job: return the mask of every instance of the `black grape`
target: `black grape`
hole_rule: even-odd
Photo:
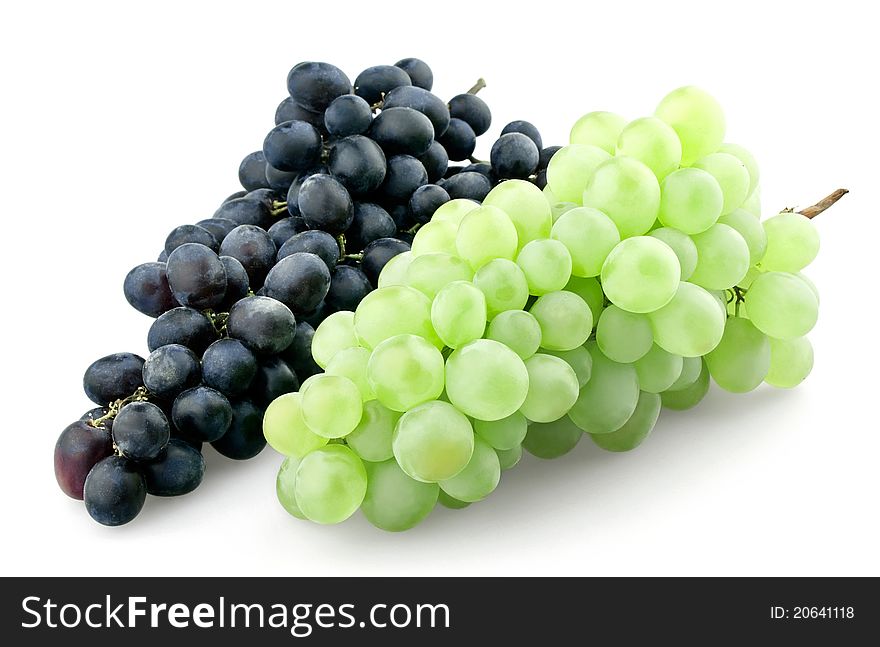
[[[417,58],[406,58],[397,62],[395,66],[404,70],[410,78],[412,85],[430,91],[433,85],[433,74],[431,68],[423,61]]]
[[[201,244],[211,249],[216,252],[219,248],[219,244],[215,236],[205,228],[197,225],[181,225],[172,230],[167,237],[165,243],[165,251],[169,254],[182,245],[186,243],[196,243]]]
[[[520,133],[531,139],[539,151],[543,148],[542,138],[537,128],[529,122],[522,120],[517,120],[507,124],[501,131],[502,136],[509,133]]]
[[[354,311],[363,298],[372,290],[372,286],[366,275],[359,268],[348,265],[339,265],[332,272],[329,290],[326,297],[326,303],[337,310],[343,310]]]
[[[265,409],[276,398],[287,393],[295,392],[299,389],[300,383],[296,374],[288,364],[278,357],[272,357],[264,360],[260,363],[251,389],[254,402]]]
[[[536,175],[536,176],[534,181],[537,187],[543,190],[546,186],[547,182],[547,169],[541,169]]]
[[[257,371],[257,360],[253,353],[239,340],[227,338],[212,343],[205,351],[202,357],[202,377],[204,384],[230,397],[238,396],[244,393],[250,388]]]
[[[312,311],[326,296],[330,285],[330,272],[326,263],[316,254],[304,252],[295,252],[281,259],[267,275],[264,286],[266,296],[278,300],[289,308],[295,315]]]
[[[330,272],[335,267],[340,255],[339,245],[334,237],[324,231],[316,230],[309,230],[297,234],[288,239],[280,248],[277,255],[277,262],[295,253],[303,252],[317,255],[323,260]]]
[[[141,465],[140,469],[144,476],[147,493],[157,496],[179,496],[190,492],[197,488],[203,478],[205,470],[205,461],[200,451],[185,441],[178,439],[171,439],[158,458],[151,462]]]
[[[251,286],[260,286],[274,263],[277,251],[273,240],[264,229],[253,225],[241,225],[228,234],[221,245],[220,250],[221,255],[233,257],[241,263],[247,273]]]
[[[284,243],[296,234],[307,230],[308,228],[303,219],[299,216],[291,216],[280,219],[266,231],[272,239],[279,251],[282,247]]]
[[[225,236],[239,224],[227,218],[217,217],[213,217],[197,222],[196,224],[212,233],[217,241],[221,243]]]
[[[364,249],[362,263],[362,270],[366,275],[373,285],[375,285],[379,274],[387,262],[393,257],[399,254],[411,250],[410,244],[394,238],[383,238],[372,242]]]
[[[371,242],[380,238],[391,237],[396,233],[397,227],[394,221],[385,209],[373,203],[355,203],[352,223],[345,234],[348,248],[352,250],[361,250]]]
[[[243,342],[255,353],[263,355],[274,355],[285,349],[293,340],[295,334],[296,322],[294,315],[286,305],[274,299],[264,296],[253,296],[240,300],[230,311],[226,326],[230,336]],[[318,259],[321,266],[326,273],[326,266]]]
[[[388,166],[384,181],[380,189],[381,194],[394,201],[406,201],[416,189],[428,183],[428,175],[423,165],[416,158],[409,155],[395,155],[388,160]]]
[[[144,478],[135,463],[122,456],[108,456],[95,465],[89,473],[84,485],[84,499],[86,510],[95,521],[107,526],[118,526],[127,523],[136,517],[142,508],[146,497],[146,486]]]
[[[96,407],[88,411],[81,416],[79,420],[91,423],[107,415],[109,411],[108,407]],[[104,420],[100,425],[109,431],[112,426],[112,418]]]
[[[312,112],[319,113],[323,112],[335,98],[351,92],[351,83],[347,76],[338,68],[330,64],[321,62],[302,62],[292,68],[288,74],[287,87],[293,101],[298,105]]]
[[[54,450],[54,467],[56,479],[62,491],[72,498],[82,500],[84,483],[90,470],[102,459],[113,454],[113,444],[110,432],[105,427],[94,427],[83,419],[70,424],[63,430],[59,437]]]
[[[410,213],[417,223],[427,223],[439,207],[450,200],[450,195],[444,188],[433,184],[429,184],[420,187],[412,193],[408,205]]]
[[[312,166],[320,160],[322,145],[321,135],[315,127],[307,122],[294,120],[279,124],[268,133],[263,142],[263,150],[267,163],[277,170],[288,172],[302,171]]]
[[[127,404],[121,408],[114,420],[112,431],[112,437],[117,448],[124,456],[138,461],[154,459],[166,445],[170,437],[170,427],[165,414],[159,406],[150,402],[137,401]]]
[[[438,141],[433,141],[427,152],[418,158],[422,163],[428,174],[429,182],[435,183],[445,175],[448,167],[449,159],[448,155],[444,147]]]
[[[159,262],[149,262],[137,266],[128,273],[123,284],[123,291],[126,299],[130,305],[140,312],[154,318],[169,310],[177,305],[169,287],[166,272],[166,264]]]
[[[315,309],[310,312],[300,315],[300,319],[315,328],[317,328],[328,316],[334,312],[333,308],[325,301],[322,301]]]
[[[449,124],[450,116],[449,108],[440,98],[423,88],[411,86],[402,86],[389,91],[384,100],[384,110],[399,107],[411,108],[425,115],[431,122],[434,129],[434,137],[439,138],[446,130]]]
[[[556,152],[562,148],[561,146],[551,146],[540,149],[539,160],[537,168],[539,171],[547,168],[552,157]]]
[[[298,174],[295,172],[289,172],[281,171],[267,164],[266,173],[267,182],[272,190],[282,193],[286,193]]]
[[[198,384],[201,378],[201,372],[199,358],[190,349],[178,344],[170,344],[156,349],[146,359],[143,369],[143,382],[149,392],[160,398],[173,399],[181,392]]]
[[[249,400],[241,400],[231,402],[233,413],[232,423],[226,433],[218,440],[213,442],[212,446],[220,453],[226,457],[238,460],[244,460],[254,457],[262,451],[266,444],[262,429],[263,410],[259,408]]]
[[[198,309],[204,309],[214,307],[222,301],[226,290],[226,273],[224,267],[217,254],[206,246],[195,243],[185,243],[169,254],[166,269],[169,286],[178,303]],[[229,234],[224,241],[224,247],[237,230],[248,226],[241,226]]]
[[[322,112],[314,112],[303,108],[295,103],[292,98],[288,96],[277,106],[274,119],[275,126],[284,122],[296,120],[306,122],[314,126],[320,131],[324,129],[323,116]]]
[[[367,131],[372,121],[373,115],[370,105],[361,97],[354,95],[343,95],[335,99],[328,107],[323,116],[324,124],[329,134],[338,138],[362,134]]]
[[[299,379],[303,380],[322,371],[314,361],[311,351],[312,339],[316,330],[306,321],[298,321],[296,329],[296,333],[292,342],[281,354],[281,358],[292,368]]]
[[[417,223],[413,217],[406,202],[400,202],[387,205],[388,211],[399,232],[392,234],[391,237],[401,238],[404,231],[409,229]]]
[[[493,144],[490,155],[491,164],[494,172],[502,179],[526,179],[536,170],[539,158],[539,151],[533,140],[523,133],[511,132],[503,135]]]
[[[181,344],[199,355],[218,337],[217,332],[209,319],[199,311],[188,307],[176,307],[163,314],[154,321],[148,332],[148,347],[150,351],[169,344]],[[138,383],[135,387],[142,385],[140,374],[144,360],[140,360],[138,368]],[[124,397],[134,392],[133,388],[124,394],[116,397]],[[111,402],[105,399],[101,402]]]
[[[97,405],[105,406],[119,399],[125,398],[133,394],[136,389],[143,386],[142,371],[145,360],[140,356],[130,353],[116,353],[101,358],[92,363],[85,371],[83,379],[83,388],[88,398]]]
[[[369,138],[359,135],[354,135],[337,141],[331,148],[328,163],[328,171],[353,195],[361,195],[369,193],[375,190],[381,185],[386,173],[386,158],[380,146]]]
[[[236,259],[230,256],[220,256],[220,259],[223,264],[226,271],[227,281],[226,291],[223,300],[217,307],[221,311],[227,311],[238,301],[248,295],[250,283],[248,275],[243,265]]]
[[[474,131],[468,123],[458,118],[451,118],[447,129],[443,136],[437,139],[445,149],[450,160],[459,161],[467,160],[474,152],[476,145],[476,136]]]
[[[239,166],[238,175],[241,184],[247,191],[268,186],[266,178],[266,160],[262,150],[249,153],[242,161]]]
[[[354,91],[356,95],[362,98],[371,106],[381,101],[383,96],[395,88],[402,86],[408,86],[412,84],[409,75],[399,67],[386,65],[378,65],[366,69],[357,76],[354,83]]]
[[[175,398],[172,409],[172,419],[176,428],[181,436],[190,440],[205,442],[212,442],[218,439],[227,431],[232,420],[232,409],[228,399],[219,391],[207,386],[198,386],[182,392]]]
[[[469,171],[465,170],[448,179],[444,183],[443,188],[452,199],[459,199],[464,198],[482,202],[491,189],[492,184],[486,175],[478,172]]]
[[[341,183],[328,175],[312,175],[304,181],[299,189],[297,200],[300,213],[309,227],[313,229],[320,229],[335,235],[344,232],[350,224],[353,216],[353,203],[350,195]]]
[[[280,199],[279,193],[270,188],[262,188],[246,193],[243,199],[259,202],[263,204],[270,213],[270,218],[274,203]],[[255,223],[239,223],[242,224],[257,224]]]
[[[434,130],[430,120],[423,114],[411,108],[390,108],[383,111],[374,119],[368,132],[370,137],[380,145],[387,156],[398,154],[407,154],[417,157],[427,153],[434,139]]]
[[[259,200],[250,199],[247,196],[235,199],[221,205],[213,214],[213,218],[221,218],[233,221],[237,225],[253,225],[262,227],[268,225],[272,220],[271,210],[265,203]]]
[[[482,174],[492,183],[494,183],[496,178],[489,163],[483,162],[479,162],[477,163],[473,163],[461,169],[460,172],[474,172]]]
[[[451,117],[457,118],[466,122],[472,129],[475,135],[479,136],[485,133],[489,128],[491,124],[491,112],[487,104],[480,98],[473,94],[459,94],[451,99],[449,103],[449,110]]]

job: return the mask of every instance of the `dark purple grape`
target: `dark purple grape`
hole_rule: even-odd
[[[401,202],[407,201],[415,190],[428,183],[428,176],[424,167],[418,159],[409,155],[395,155],[388,160],[388,166],[384,181],[379,190],[381,194],[392,201]]]
[[[210,444],[220,453],[230,459],[241,460],[249,459],[260,453],[267,444],[262,429],[263,410],[248,400],[231,401],[233,414],[231,426],[222,437]]]
[[[376,204],[368,203],[355,203],[353,219],[349,229],[345,232],[347,251],[359,251],[375,240],[381,238],[393,236],[397,229],[396,223],[385,209]]]
[[[318,175],[309,176],[302,184],[299,189],[297,200],[299,211],[308,226],[313,229],[319,229],[335,235],[344,232],[351,223],[353,216],[353,204],[350,194],[340,182],[328,175]]]
[[[408,74],[399,67],[386,65],[378,65],[366,69],[357,76],[354,83],[354,91],[356,95],[362,98],[371,106],[381,101],[383,96],[395,88],[402,86],[408,86],[412,83]]]
[[[169,287],[166,273],[166,264],[161,262],[148,262],[137,266],[130,271],[123,282],[123,291],[126,299],[130,305],[140,312],[154,318],[169,310],[177,305]]]
[[[198,309],[212,308],[222,302],[226,289],[226,274],[225,269],[216,252],[205,246],[197,243],[185,243],[169,254],[166,270],[169,285],[174,297],[180,304]]]
[[[364,249],[361,269],[375,286],[379,274],[384,267],[391,258],[399,254],[411,250],[410,244],[394,238],[383,238],[372,242]]]
[[[328,107],[323,116],[323,122],[329,134],[337,138],[341,138],[353,135],[360,135],[367,131],[373,119],[371,107],[364,99],[355,95],[342,95],[334,100]]]
[[[266,231],[259,227],[252,225],[241,225],[227,235],[220,248],[221,255],[233,257],[241,263],[248,275],[250,286],[260,286],[274,263],[277,250],[273,241]]]
[[[446,180],[443,186],[443,188],[451,199],[470,199],[478,202],[482,202],[493,186],[487,176],[481,173],[465,170]]]
[[[378,144],[369,138],[359,135],[354,135],[337,141],[331,149],[328,164],[328,168],[331,174],[335,178],[353,195],[363,195],[374,191],[381,185],[386,173],[386,157]]]
[[[266,296],[278,300],[289,308],[295,314],[307,313],[316,307],[327,294],[330,283],[330,272],[325,261],[316,254],[304,252],[295,252],[281,259],[267,275],[264,286]]]
[[[117,353],[106,356],[95,361],[86,369],[83,379],[83,388],[88,398],[96,404],[105,406],[115,401],[132,395],[137,388],[143,386],[142,377],[142,370],[145,360],[140,356],[130,353]]]
[[[539,155],[538,170],[543,170],[547,168],[554,154],[563,147],[559,146],[549,146],[541,149]]]
[[[280,102],[276,109],[274,120],[275,125],[279,125],[284,122],[293,120],[304,121],[314,126],[320,131],[324,131],[323,113],[307,110],[296,104],[290,96]]]
[[[225,236],[239,224],[227,218],[212,218],[214,217],[197,222],[197,225],[209,231],[220,244]]]
[[[247,154],[240,164],[238,172],[239,181],[244,189],[248,191],[264,187],[268,187],[268,183],[266,179],[266,160],[262,150]]]
[[[410,78],[412,85],[430,91],[433,85],[433,74],[431,68],[423,61],[417,58],[406,58],[395,63],[395,66],[404,70]]]
[[[215,236],[209,230],[197,225],[181,225],[172,230],[167,237],[165,243],[165,251],[169,254],[182,245],[186,243],[198,243],[210,248],[216,252],[219,248],[219,244]]]
[[[476,145],[476,135],[474,131],[468,123],[461,119],[451,117],[449,125],[443,136],[438,139],[446,151],[450,160],[459,161],[467,160],[474,152]]]
[[[471,128],[477,137],[487,132],[491,124],[491,112],[487,104],[480,98],[473,94],[466,93],[457,95],[449,101],[449,110],[451,117],[459,119],[467,123]]]
[[[148,347],[151,352],[162,346],[169,344],[181,344],[199,355],[218,337],[218,333],[208,318],[197,310],[187,307],[178,307],[170,310],[156,319],[151,326],[148,333]],[[142,359],[138,371],[143,367],[143,360]],[[133,389],[124,395],[130,395]]]
[[[425,168],[428,175],[429,182],[434,183],[443,178],[447,171],[449,160],[447,152],[439,142],[433,141],[427,152],[418,158]]]
[[[153,460],[158,455],[168,442],[170,435],[170,427],[165,414],[159,406],[150,402],[137,401],[127,404],[121,408],[114,421],[112,429],[112,435],[114,443],[122,455],[137,461]]]
[[[298,175],[296,172],[287,172],[279,170],[268,164],[267,163],[266,174],[266,178],[270,188],[275,191],[283,194],[287,192],[291,185]]]
[[[232,409],[227,398],[221,392],[206,386],[198,386],[180,393],[174,401],[172,409],[172,419],[180,436],[189,439],[202,442],[212,442],[220,438],[228,429],[232,419]]]
[[[269,132],[263,142],[263,150],[267,163],[272,167],[280,171],[289,172],[299,172],[309,168],[319,162],[322,149],[322,139],[320,134],[314,126],[306,122],[293,120],[281,123]]]
[[[264,200],[248,198],[249,194],[243,197],[232,200],[220,206],[213,215],[213,219],[220,218],[233,221],[237,225],[253,225],[261,227],[269,227],[272,221],[271,209]]]
[[[308,228],[303,219],[298,217],[285,217],[273,224],[267,231],[279,251],[287,240],[296,234],[307,230]]]
[[[296,374],[288,364],[278,357],[271,357],[261,362],[251,388],[251,397],[256,404],[264,408],[268,406],[273,400],[282,395],[299,390],[300,383]]]
[[[113,442],[110,432],[104,427],[95,427],[84,420],[79,420],[66,427],[60,435],[54,449],[54,468],[57,481],[62,491],[72,498],[82,500],[84,483],[89,472],[99,461],[113,454]]]
[[[293,342],[282,352],[281,357],[294,371],[299,379],[303,380],[322,371],[314,361],[311,351],[312,340],[315,330],[310,324],[304,321],[297,322],[296,333]]]
[[[173,399],[181,392],[198,384],[201,379],[201,371],[199,358],[193,351],[186,347],[178,344],[170,344],[156,349],[147,358],[143,368],[143,382],[150,393],[160,398]]]
[[[277,256],[277,262],[295,253],[301,252],[314,254],[321,257],[330,272],[336,266],[340,253],[339,245],[334,237],[325,232],[317,230],[307,230],[291,237],[279,250]]]
[[[230,256],[220,256],[220,259],[223,264],[226,271],[227,279],[227,286],[223,301],[217,306],[220,311],[227,311],[238,301],[248,295],[250,287],[250,281],[247,273],[243,265],[236,259]]]
[[[230,336],[243,342],[254,352],[259,355],[276,355],[289,346],[295,336],[296,322],[295,317],[289,308],[278,300],[264,296],[253,296],[241,300],[230,310],[227,326]],[[322,268],[326,271],[326,266],[318,259]]]
[[[179,496],[190,492],[197,488],[203,479],[205,468],[205,462],[200,450],[180,439],[171,439],[166,447],[154,461],[141,465],[140,469],[144,476],[147,492],[155,496]]]
[[[243,343],[235,339],[228,338],[216,341],[208,347],[202,357],[202,374],[204,383],[208,386],[219,391],[228,397],[234,397],[244,394],[250,387],[256,374],[258,365],[256,357]]]
[[[328,63],[318,62],[302,62],[292,68],[288,74],[287,83],[288,90],[293,101],[298,105],[312,112],[319,113],[323,112],[337,96],[351,93],[351,82],[342,70]]]
[[[366,275],[358,268],[348,265],[338,265],[331,274],[330,287],[326,297],[326,302],[336,310],[343,310],[354,311],[363,298],[372,290],[372,286]]]
[[[84,500],[87,511],[94,520],[106,526],[118,526],[129,522],[136,517],[142,509],[146,496],[146,484],[143,476],[134,462],[122,456],[108,456],[95,465],[89,473],[84,486]]]
[[[427,223],[439,207],[450,200],[450,196],[445,188],[432,184],[428,184],[420,187],[413,192],[408,203],[409,211],[415,221],[421,223]]]
[[[411,108],[405,108],[401,107],[384,110],[374,119],[368,132],[369,136],[379,144],[387,156],[402,154],[411,155],[417,157],[426,153],[434,140],[434,130],[430,120],[423,114]]]
[[[510,132],[501,136],[492,146],[490,158],[493,171],[500,179],[526,179],[536,170],[539,159],[539,149],[531,138],[521,132]]]
[[[543,147],[542,138],[537,128],[529,122],[522,120],[517,120],[509,123],[502,129],[501,136],[511,133],[520,133],[531,139],[539,152]]]
[[[387,93],[384,100],[384,109],[399,107],[411,108],[425,115],[431,121],[434,131],[434,137],[439,138],[446,130],[449,124],[450,112],[446,104],[438,97],[429,91],[419,87],[409,86],[400,86]]]

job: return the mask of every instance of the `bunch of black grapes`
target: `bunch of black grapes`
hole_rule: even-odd
[[[134,308],[154,319],[147,336],[148,358],[122,352],[98,359],[85,371],[85,394],[98,406],[64,429],[55,448],[55,476],[66,495],[84,500],[87,511],[99,523],[114,526],[129,522],[141,511],[147,494],[176,497],[196,489],[204,475],[203,443],[232,459],[250,459],[266,446],[261,427],[264,410],[275,397],[298,390],[301,381],[320,370],[310,355],[313,331],[331,312],[353,309],[376,284],[380,271],[391,257],[408,250],[414,234],[444,202],[459,198],[481,202],[495,184],[508,179],[529,179],[543,188],[547,164],[557,147],[543,149],[539,131],[527,121],[510,122],[492,147],[488,163],[473,158],[477,138],[491,126],[491,110],[477,94],[484,82],[446,102],[431,93],[433,73],[425,62],[411,57],[394,64],[369,67],[351,82],[341,69],[327,63],[306,62],[296,65],[287,76],[289,94],[276,109],[274,128],[265,136],[262,149],[246,156],[238,168],[242,190],[228,197],[210,218],[178,227],[169,234],[158,260],[137,265],[124,279],[124,296]]]

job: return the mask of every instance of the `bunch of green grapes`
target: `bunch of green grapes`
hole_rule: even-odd
[[[818,253],[818,236],[808,217],[786,212],[760,222],[758,165],[745,148],[724,142],[725,120],[717,101],[701,90],[687,86],[665,96],[653,115],[629,122],[610,112],[590,112],[574,124],[570,142],[550,159],[544,191],[527,181],[508,180],[493,188],[481,204],[460,198],[446,202],[416,234],[411,251],[396,256],[384,267],[376,289],[354,311],[329,316],[315,331],[311,353],[324,372],[305,380],[300,392],[281,396],[267,409],[263,428],[268,442],[286,457],[277,478],[278,499],[291,515],[323,524],[342,522],[359,509],[377,527],[394,532],[411,528],[427,517],[437,503],[456,509],[487,497],[498,485],[502,472],[516,465],[524,449],[541,458],[556,458],[571,450],[586,434],[597,446],[610,451],[632,450],[650,434],[663,407],[686,410],[704,398],[711,379],[727,391],[746,392],[765,382],[778,387],[794,387],[809,374],[814,356],[806,335],[816,322],[819,296],[801,272]]]

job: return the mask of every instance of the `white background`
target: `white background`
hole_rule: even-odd
[[[58,2],[4,3],[0,19],[3,308],[2,325],[2,562],[2,575],[247,575],[501,575],[526,574],[601,575],[879,575],[877,369],[878,136],[877,17],[865,2],[662,2],[415,3],[383,2],[130,3]],[[815,372],[801,388],[787,392],[764,387],[744,396],[713,390],[696,410],[663,414],[651,439],[627,456],[602,453],[588,440],[555,463],[526,458],[487,500],[458,513],[440,508],[416,530],[395,536],[373,529],[361,516],[337,527],[319,527],[289,518],[274,499],[274,476],[281,459],[270,449],[250,462],[234,463],[208,450],[206,482],[192,495],[174,500],[149,499],[142,514],[128,526],[109,530],[92,522],[82,506],[56,489],[51,456],[58,432],[91,406],[80,390],[81,373],[94,358],[125,349],[145,354],[148,319],[129,308],[121,292],[122,279],[133,264],[154,259],[173,225],[205,219],[236,186],[239,159],[262,144],[292,65],[305,59],[333,61],[354,78],[362,68],[418,56],[434,67],[436,92],[446,100],[484,75],[494,121],[478,152],[485,153],[503,124],[520,117],[538,124],[547,145],[565,143],[570,123],[587,111],[606,108],[633,118],[651,113],[662,95],[681,84],[699,84],[714,94],[728,111],[728,140],[750,147],[761,163],[765,211],[811,203],[841,185],[853,192],[818,220],[823,250],[808,272],[822,292],[821,320],[811,336],[816,350]]]

